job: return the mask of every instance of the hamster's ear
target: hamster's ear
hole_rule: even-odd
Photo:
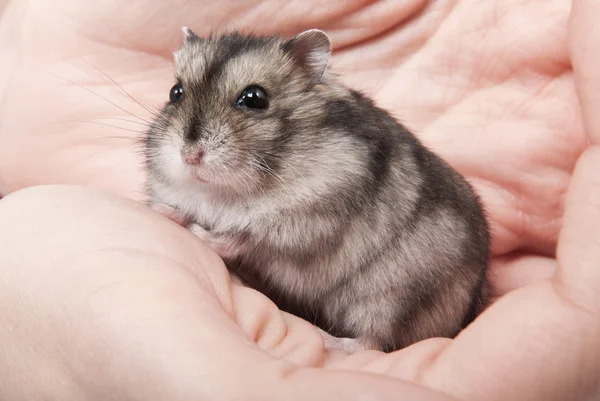
[[[319,83],[328,65],[331,54],[331,43],[327,35],[324,31],[317,29],[310,29],[299,34],[284,44],[284,49],[290,53],[306,70],[310,78],[312,84],[315,85]]]
[[[184,36],[184,43],[187,42],[198,40],[199,38],[189,27],[185,26],[181,28]]]
[[[182,28],[181,26],[181,32],[183,32],[183,40],[187,42],[188,40],[192,40],[199,37],[189,28],[187,26],[183,26]]]
[[[173,52],[173,56],[176,64],[180,62],[182,52],[185,47],[193,42],[199,41],[200,37],[195,34],[189,27],[185,26],[181,28],[183,35],[183,43],[181,47],[177,51]]]

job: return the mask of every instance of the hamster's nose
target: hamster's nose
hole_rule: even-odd
[[[200,150],[198,150],[191,153],[187,153],[187,152],[182,154],[184,162],[187,164],[192,165],[196,165],[200,164],[204,156],[204,151]]]

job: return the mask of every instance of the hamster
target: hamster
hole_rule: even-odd
[[[486,298],[489,232],[484,210],[477,194],[464,178],[433,152],[427,149],[411,132],[361,92],[344,86],[328,68],[332,45],[325,31],[310,29],[292,38],[254,36],[237,32],[201,37],[185,27],[183,44],[175,55],[175,81],[166,104],[146,135],[144,142],[150,204],[173,209],[178,216],[185,216],[186,226],[225,260],[226,267],[246,283],[271,299],[279,308],[313,323],[332,337],[352,341],[354,349],[393,351],[430,337],[453,337],[475,318]]]

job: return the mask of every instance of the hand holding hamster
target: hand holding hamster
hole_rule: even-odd
[[[485,301],[489,243],[488,225],[478,197],[460,174],[420,143],[414,135],[362,93],[343,86],[327,68],[331,50],[329,37],[320,30],[308,30],[291,39],[245,35],[236,32],[202,39],[186,28],[184,46],[175,54],[176,80],[167,103],[145,139],[146,164],[149,172],[148,188],[153,205],[168,205],[185,225],[221,256],[232,273],[274,301],[279,308],[306,319],[336,338],[352,339],[344,343],[346,349],[396,350],[430,337],[453,337],[473,319]]]
[[[225,308],[209,315],[193,304],[195,294],[214,307],[217,295],[211,288],[183,282],[177,294],[190,303],[190,319],[181,320],[181,301],[169,311],[170,293],[152,291],[152,275],[143,274],[133,282],[125,278],[151,258],[177,277],[182,258],[210,275],[220,270],[211,254],[182,252],[183,235],[165,224],[161,236],[148,236],[146,223],[155,220],[141,213],[139,225],[123,219],[119,202],[103,202],[97,195],[79,201],[69,192],[56,197],[26,191],[13,197],[12,208],[2,201],[4,240],[1,296],[15,320],[3,320],[1,341],[19,364],[5,364],[10,381],[0,387],[1,399],[20,400],[10,388],[28,392],[27,400],[44,398],[60,384],[87,377],[86,395],[95,387],[101,401],[117,379],[139,377],[143,380],[123,382],[122,390],[146,400],[166,398],[147,384],[171,380],[196,385],[195,397],[252,397],[273,400],[310,393],[312,399],[362,399],[367,391],[391,399],[415,399],[401,390],[406,381],[442,390],[461,400],[585,400],[597,395],[600,330],[597,317],[600,289],[595,261],[600,260],[600,208],[593,206],[600,161],[590,153],[573,169],[586,144],[600,142],[600,120],[595,104],[600,87],[600,58],[588,49],[600,48],[593,21],[600,16],[600,3],[594,0],[574,1],[569,44],[564,33],[572,2],[560,0],[520,1],[509,5],[505,2],[430,2],[407,15],[405,2],[388,2],[395,9],[372,7],[372,3],[333,2],[347,17],[340,20],[340,12],[320,15],[319,26],[336,26],[335,42],[342,47],[335,62],[344,71],[344,80],[372,88],[379,102],[394,110],[473,181],[487,208],[494,235],[492,273],[494,297],[502,297],[456,339],[425,341],[392,356],[369,353],[331,360],[325,369],[299,368],[290,376],[286,358],[266,353],[240,333],[238,342],[222,333],[247,323],[272,330],[282,318],[275,310],[265,321],[263,308],[240,296],[235,298],[246,308],[235,323]],[[168,54],[178,43],[165,29],[176,32],[183,14],[201,27],[226,16],[225,25],[240,24],[240,12],[247,14],[246,27],[264,22],[258,29],[305,25],[313,3],[302,1],[278,11],[276,2],[256,10],[254,3],[183,1],[181,8],[162,1],[70,2],[46,0],[14,3],[12,10],[28,8],[26,13],[12,12],[4,17],[0,36],[3,65],[0,74],[10,85],[0,88],[4,113],[0,121],[0,173],[0,193],[4,195],[33,184],[63,182],[103,188],[127,197],[144,198],[137,192],[145,176],[138,172],[137,133],[83,122],[100,115],[105,123],[132,116],[75,85],[68,85],[41,70],[63,55],[58,73],[97,92],[145,119],[140,107],[106,77],[72,55],[73,47],[86,50],[84,57],[106,72],[144,105],[161,103],[170,85],[157,92],[171,76],[171,62],[155,54]],[[104,270],[89,269],[89,261],[117,268],[119,285],[129,285],[148,314],[131,313],[132,319],[114,319],[115,313],[133,309],[130,295],[124,291],[97,294],[119,297],[101,305],[110,333],[67,324],[82,308],[73,308],[72,296],[81,297],[81,307],[91,306],[81,285],[82,275],[101,277],[86,283],[103,288]],[[123,227],[120,235],[130,244],[135,263],[101,252],[101,261],[89,255],[89,249],[107,250],[106,225]],[[114,366],[114,355],[130,363],[89,376],[103,356]],[[105,352],[119,343],[131,352],[131,344],[149,344],[150,353]],[[62,387],[59,399],[81,399],[81,386]],[[37,353],[45,362],[32,358],[31,347],[18,344],[33,344],[60,352]],[[304,331],[296,338],[288,326],[285,336],[306,345],[313,337]],[[81,323],[97,323],[98,308],[78,318]],[[48,270],[48,254],[31,250],[46,248],[61,266]],[[64,231],[72,232],[72,247],[55,247],[57,238],[69,243]],[[92,209],[99,223],[79,226]],[[181,358],[200,354],[194,369]],[[156,257],[156,242],[161,242],[167,257]],[[258,295],[222,282],[224,289]],[[200,347],[186,348],[179,339],[184,337]],[[50,362],[56,375],[39,374]],[[181,394],[182,385],[172,387],[173,401]],[[80,124],[56,124],[56,120],[82,120]],[[83,369],[84,375],[73,375],[68,366]],[[517,43],[520,51],[506,53],[507,46]],[[196,327],[207,333],[206,342],[198,338]],[[170,347],[179,352],[168,355],[157,351]],[[28,286],[34,297],[18,296]],[[146,238],[147,246],[140,250],[138,237]],[[163,333],[177,326],[175,338]],[[357,16],[366,24],[354,30]],[[166,240],[180,244],[165,250]],[[76,266],[63,262],[71,254]],[[114,40],[107,41],[107,23]],[[103,352],[90,354],[96,344]],[[527,19],[533,11],[541,18]],[[45,324],[56,323],[49,333]],[[72,347],[74,337],[82,347]]]

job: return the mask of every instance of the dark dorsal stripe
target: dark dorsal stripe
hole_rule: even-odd
[[[209,85],[217,83],[220,77],[224,67],[229,61],[244,54],[267,45],[274,39],[270,38],[243,36],[236,32],[213,39],[209,39],[219,43],[215,47],[220,50],[214,56],[207,68],[205,72],[202,80],[205,85]]]

